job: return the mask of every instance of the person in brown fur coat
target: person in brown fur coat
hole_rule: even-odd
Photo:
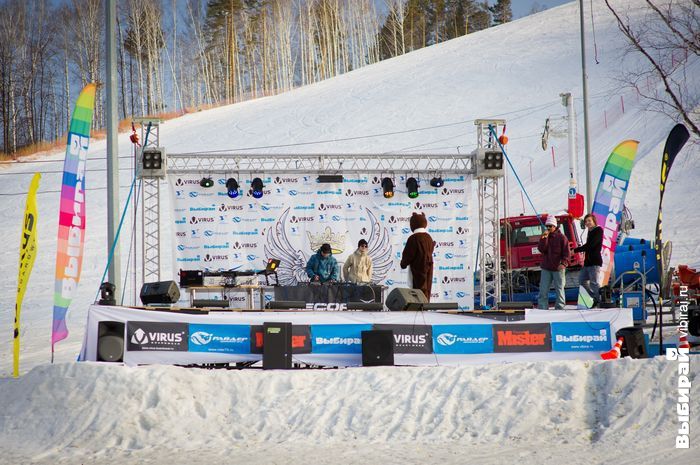
[[[415,289],[420,289],[425,295],[430,302],[433,273],[433,252],[435,245],[434,241],[427,231],[427,220],[424,213],[418,214],[414,212],[410,220],[410,226],[412,231],[412,235],[408,239],[404,248],[400,265],[402,269],[409,268],[408,285]]]

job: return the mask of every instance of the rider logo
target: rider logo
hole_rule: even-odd
[[[454,258],[454,254],[447,252],[449,253],[445,253],[444,257],[446,258],[444,259],[452,259]]]
[[[461,202],[456,202],[455,205],[455,207],[460,209],[463,208],[464,208],[464,204]]]
[[[198,331],[190,336],[190,341],[197,345],[205,345],[211,342],[213,335],[202,331]]]
[[[410,229],[408,228],[402,228],[401,232],[404,234],[406,234],[410,233]]]
[[[242,218],[237,216],[232,218],[232,222],[236,223],[240,223],[242,220]]]
[[[289,190],[288,193],[289,196],[295,196],[297,195],[297,191],[295,190]]]
[[[198,195],[198,193],[196,192],[190,192],[189,195],[191,198],[196,198]]]
[[[513,325],[493,324],[493,334],[495,343],[494,347],[494,351],[498,353],[509,352],[551,352],[552,346],[550,325],[546,323],[535,323],[531,324],[521,324]]]
[[[456,297],[459,298],[464,298],[466,295],[466,293],[462,291],[458,291],[456,294]],[[455,279],[457,278],[452,278]]]
[[[436,216],[432,215],[428,217],[428,219],[430,222],[434,222],[437,221],[438,218]]]

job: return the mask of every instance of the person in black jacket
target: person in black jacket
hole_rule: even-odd
[[[603,229],[597,223],[594,215],[589,214],[584,217],[584,224],[588,231],[587,236],[586,243],[581,246],[574,249],[574,252],[584,252],[585,256],[584,265],[579,274],[579,281],[593,299],[593,306],[596,307],[599,301],[599,291],[600,287],[599,280],[599,274],[602,264],[601,247],[602,249]]]

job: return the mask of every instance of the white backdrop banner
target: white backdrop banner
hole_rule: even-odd
[[[322,243],[329,243],[341,269],[346,258],[356,250],[357,242],[363,238],[369,242],[369,252],[374,264],[373,282],[393,288],[406,286],[407,274],[399,265],[402,250],[410,234],[409,219],[413,211],[425,213],[429,223],[428,230],[436,244],[434,255],[434,276],[431,300],[435,302],[457,302],[462,310],[473,309],[472,246],[469,239],[471,227],[471,177],[467,175],[444,176],[444,186],[435,189],[429,185],[429,178],[419,178],[420,187],[418,199],[409,199],[405,185],[406,175],[394,175],[395,195],[390,199],[384,199],[380,176],[356,174],[345,175],[342,183],[318,183],[316,177],[293,174],[261,178],[265,186],[263,198],[255,199],[249,192],[252,178],[233,175],[242,187],[237,198],[229,198],[226,188],[227,176],[213,176],[214,187],[200,187],[201,175],[188,175],[169,175],[172,197],[176,276],[179,269],[226,270],[262,269],[268,257],[282,260],[278,272],[280,285],[291,285],[308,280],[305,271],[306,262]]]

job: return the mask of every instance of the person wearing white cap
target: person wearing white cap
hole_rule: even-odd
[[[556,218],[552,215],[548,215],[545,222],[546,230],[539,240],[538,249],[542,254],[541,272],[538,303],[540,309],[549,309],[548,294],[552,282],[554,285],[556,297],[555,309],[563,309],[565,304],[565,296],[564,292],[565,280],[565,271],[568,264],[569,256],[569,244],[567,238],[559,231]]]

